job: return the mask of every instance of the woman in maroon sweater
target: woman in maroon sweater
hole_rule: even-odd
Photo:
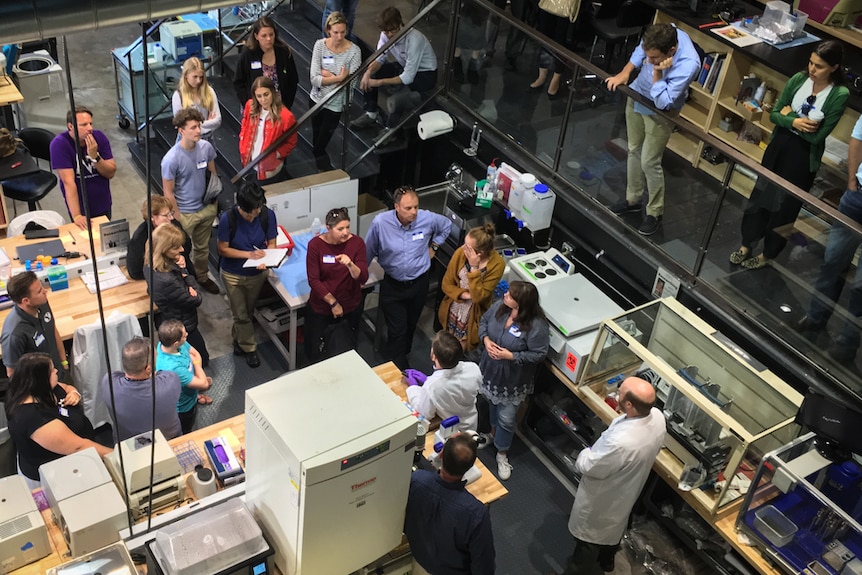
[[[362,287],[368,279],[365,242],[358,236],[351,234],[349,214],[346,208],[338,208],[328,211],[325,220],[327,231],[309,241],[306,262],[308,279],[311,290],[306,311],[304,334],[306,355],[310,363],[314,363],[345,349],[324,349],[328,334],[335,330],[344,330],[340,333],[349,333],[350,348],[355,347],[355,335],[362,313]]]

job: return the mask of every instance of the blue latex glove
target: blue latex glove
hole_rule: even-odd
[[[410,386],[421,386],[427,380],[427,376],[419,370],[411,369],[406,369],[404,373],[405,378]]]

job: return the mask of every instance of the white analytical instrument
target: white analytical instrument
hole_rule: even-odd
[[[95,448],[88,448],[44,464],[39,467],[41,485],[52,510],[53,516],[69,547],[72,557],[78,557],[120,540],[119,532],[127,523],[126,506]]]
[[[571,381],[576,383],[584,364],[590,353],[596,338],[596,330],[603,320],[620,314],[625,311],[582,275],[577,273],[551,282],[538,285],[540,304],[551,326],[550,333],[550,346],[548,357]]]
[[[511,259],[508,264],[521,280],[530,282],[538,286],[558,280],[574,273],[574,264],[567,259],[557,249],[551,248],[546,251],[533,253]]]
[[[286,375],[246,391],[246,501],[276,552],[275,563],[284,575],[348,574],[372,562],[400,544],[417,430],[417,419],[354,350]]]
[[[49,555],[52,551],[48,537],[47,529],[25,480],[20,475],[12,475],[0,479],[0,573],[8,573]]]
[[[146,514],[150,507],[156,509],[181,500],[184,495],[184,485],[181,467],[174,452],[160,430],[156,429],[154,434],[149,431],[124,440],[105,458],[105,462],[118,489],[122,492],[124,485],[121,471],[119,453],[122,451],[126,485],[128,492],[130,509],[136,518]],[[149,490],[151,450],[154,443],[154,453],[152,500]]]

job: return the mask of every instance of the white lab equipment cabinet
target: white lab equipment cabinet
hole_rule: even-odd
[[[55,134],[67,131],[66,116],[68,108],[68,93],[63,69],[45,49],[21,55],[13,69],[18,79],[20,90],[24,100],[19,106],[19,123],[21,128],[43,128]]]
[[[418,420],[354,350],[314,365],[285,375],[246,392],[246,501],[275,549],[275,563],[284,575],[349,574],[400,545]]]

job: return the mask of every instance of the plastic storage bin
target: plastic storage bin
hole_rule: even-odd
[[[149,547],[158,565],[166,575],[198,575],[204,573],[218,573],[267,551],[269,547],[253,517],[242,501],[235,498],[220,505],[208,509],[160,529],[157,533],[155,542]]]
[[[776,547],[782,547],[791,542],[798,529],[797,525],[790,520],[773,505],[767,505],[758,509],[755,514],[754,526],[762,535]]]

